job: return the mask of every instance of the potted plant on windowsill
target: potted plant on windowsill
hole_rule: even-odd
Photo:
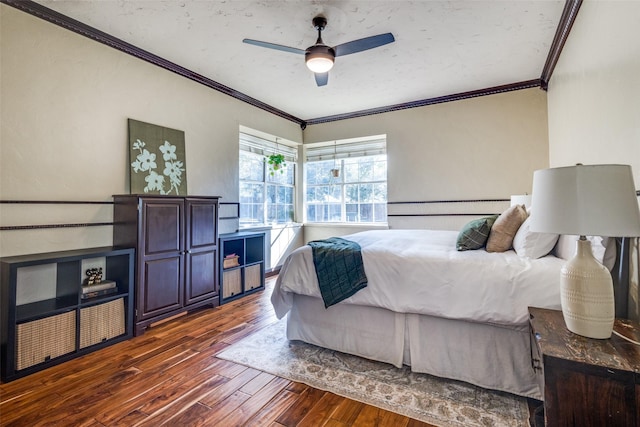
[[[281,169],[286,165],[284,154],[274,154],[269,156],[268,155],[267,162],[269,165],[271,170],[270,174],[273,176],[275,171],[280,170],[280,174],[285,172]]]

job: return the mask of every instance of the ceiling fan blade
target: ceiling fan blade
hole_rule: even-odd
[[[315,74],[315,78],[317,85],[318,86],[322,86],[327,85],[328,81],[328,72],[324,72],[326,73],[313,73]]]
[[[334,47],[336,55],[336,57],[355,53],[371,49],[394,42],[395,39],[391,32],[352,41]]]
[[[276,44],[272,43],[266,42],[250,39],[243,39],[244,44],[245,43],[267,48],[303,55],[305,54],[305,50]]]

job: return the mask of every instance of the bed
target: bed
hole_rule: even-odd
[[[377,230],[358,233],[343,237],[359,244],[369,285],[341,302],[326,308],[320,294],[310,246],[304,246],[293,252],[284,263],[276,283],[271,299],[278,319],[287,316],[287,338],[400,366],[406,364],[414,371],[467,382],[483,387],[538,399],[542,398],[535,371],[532,366],[527,306],[560,309],[559,273],[564,260],[551,255],[533,259],[518,256],[513,250],[500,253],[489,253],[483,250],[456,251],[457,231],[419,230]]]

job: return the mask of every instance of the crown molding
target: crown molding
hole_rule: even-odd
[[[455,94],[398,104],[348,113],[317,118],[305,121],[307,125],[311,125],[372,115],[437,104],[467,99],[482,96],[491,95],[542,86],[540,78],[531,80],[471,91]]]
[[[160,67],[258,108],[290,121],[297,123],[303,130],[309,125],[324,123],[419,107],[530,88],[539,87],[546,90],[547,86],[581,4],[583,0],[566,0],[565,7],[544,67],[541,78],[439,97],[425,99],[353,112],[304,120],[199,74],[83,23],[66,16],[30,0],[0,0],[0,2],[93,40]]]
[[[559,23],[548,55],[541,76],[541,86],[543,90],[547,90],[549,82],[569,34],[577,16],[579,10],[582,4],[582,0],[566,0],[562,15]]]

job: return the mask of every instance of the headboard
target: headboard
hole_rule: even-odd
[[[640,287],[638,283],[640,280],[640,273],[638,269],[640,262],[638,238],[625,238],[616,238],[617,250],[616,264],[611,272],[614,285],[615,311],[616,317],[640,321],[639,317],[640,311]],[[629,308],[632,301],[637,306],[630,312]],[[636,191],[636,195],[640,198],[640,191]]]
[[[616,262],[611,272],[614,285],[615,311],[616,317],[623,318],[628,318],[628,309],[630,282],[630,243],[631,238],[616,238],[616,247],[617,251]]]

